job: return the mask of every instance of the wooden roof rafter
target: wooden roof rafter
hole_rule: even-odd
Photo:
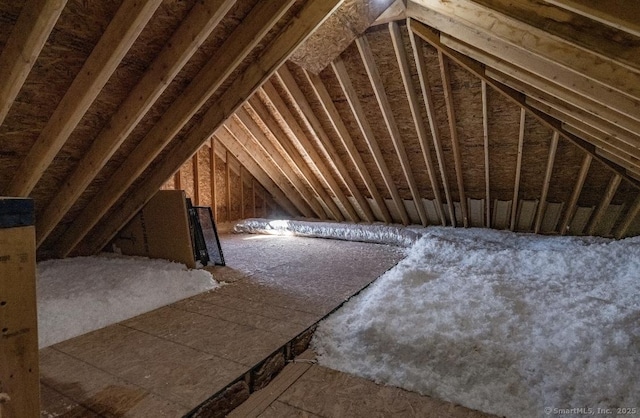
[[[51,117],[15,173],[14,177],[4,191],[5,196],[28,196],[89,108],[156,10],[160,6],[161,0],[153,0],[141,3],[135,0],[125,0],[70,86]]]
[[[234,2],[230,0],[221,1],[215,0],[195,4],[189,14],[174,33],[139,81],[95,140],[71,175],[64,181],[54,198],[46,207],[37,221],[37,244],[41,245],[51,232],[129,135],[188,61],[230,9]]]
[[[367,189],[372,197],[380,212],[384,222],[389,223],[393,222],[390,213],[375,184],[359,152],[356,147],[350,134],[338,110],[335,106],[329,93],[319,76],[308,72],[304,70],[305,74],[330,121],[343,146],[349,155]]]
[[[368,122],[357,93],[354,89],[344,63],[339,56],[331,65],[340,85],[353,113],[357,123],[373,157],[377,167],[381,174],[384,182],[396,208],[403,224],[408,225],[410,222],[406,209],[395,184],[392,179],[387,165],[383,158],[381,151],[370,126]]]
[[[103,221],[101,225],[91,237],[91,242],[84,246],[83,252],[93,253],[105,245],[155,193],[171,174],[201,146],[237,108],[241,106],[288,58],[298,46],[314,32],[338,6],[342,0],[312,0],[305,3],[300,10],[278,34],[274,40],[264,49],[258,59],[250,63],[242,75],[234,79],[228,88],[220,97],[216,104],[207,110],[200,121],[163,160],[159,162],[154,171],[145,180],[144,185],[131,193],[126,200],[113,215]],[[275,2],[258,2],[270,5]],[[224,57],[216,55],[219,61]],[[245,32],[251,27],[244,27]],[[259,21],[264,23],[264,17]]]
[[[27,77],[68,0],[30,0],[24,6],[7,42],[0,55],[0,74],[4,75],[0,81],[0,126],[2,124]]]
[[[359,217],[337,183],[335,179],[307,137],[304,131],[295,118],[291,111],[275,88],[270,79],[263,84],[262,88],[281,120],[285,123],[292,134],[289,138],[296,142],[297,146],[296,148],[302,151],[316,168],[318,175],[311,173],[309,177],[310,183],[323,202],[327,205],[334,219],[340,221],[345,219],[344,215],[332,198],[327,192],[323,184],[327,186],[328,190],[336,197],[341,206],[345,208],[348,217],[355,222]],[[285,138],[279,137],[278,139],[284,142]],[[289,153],[297,153],[293,149]]]
[[[349,192],[354,198],[360,210],[364,215],[366,221],[371,222],[375,221],[374,216],[368,203],[361,194],[350,175],[337,151],[331,142],[327,134],[322,125],[314,113],[312,108],[286,65],[283,65],[276,73],[277,78],[292,100],[306,125],[308,131],[315,135],[316,141],[320,146],[325,158],[334,165],[336,171]]]
[[[122,164],[117,174],[111,178],[103,189],[100,196],[92,201],[87,208],[64,234],[56,245],[61,255],[67,256],[126,191],[133,182],[153,161],[188,121],[233,72],[290,7],[294,0],[279,0],[271,2],[259,2],[245,19],[247,25],[237,27],[218,50],[216,55],[212,57],[131,153]],[[181,161],[188,159],[191,154]],[[170,171],[175,172],[177,168]]]

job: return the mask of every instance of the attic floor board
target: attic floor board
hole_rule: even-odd
[[[250,417],[268,418],[275,417],[404,417],[437,418],[489,418],[495,416],[476,411],[398,388],[379,385],[371,381],[320,366],[296,362],[297,358],[292,364],[287,365],[283,372],[264,389],[253,394],[246,402],[231,413],[229,418]],[[305,357],[305,362],[315,356],[310,350],[299,357]],[[291,375],[290,371],[297,367],[305,367],[298,373]]]
[[[308,238],[249,235],[222,235],[221,240],[227,266],[210,268],[216,280],[227,283],[217,290],[196,296],[41,350],[42,417],[180,417],[250,370],[254,366],[311,326],[349,297],[397,263],[403,256],[401,249],[382,245]]]

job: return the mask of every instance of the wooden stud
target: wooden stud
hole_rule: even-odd
[[[0,105],[0,127],[3,122],[34,64],[68,0],[29,0],[23,7],[9,38],[5,44],[0,55]]]
[[[558,144],[559,136],[558,132],[554,132],[553,135],[549,151],[547,164],[544,181],[535,221],[534,233],[539,233],[544,216],[547,203],[546,202],[554,164]]]
[[[399,194],[396,186],[393,182],[389,170],[383,157],[372,130],[368,122],[357,93],[352,84],[343,61],[339,56],[331,65],[354,115],[357,123],[366,142],[388,190],[397,209],[403,225],[408,225],[410,221],[405,206]]]
[[[314,111],[289,70],[285,64],[276,73],[277,77],[284,89],[292,100],[301,118],[306,125],[308,131],[316,137],[316,142],[320,147],[322,152],[327,160],[333,163],[336,172],[349,192],[354,198],[361,211],[364,215],[367,222],[374,222],[374,216],[368,203],[358,189],[346,168],[341,158],[331,142],[321,123],[316,116]],[[355,214],[355,222],[360,217]]]
[[[119,64],[129,49],[161,3],[161,0],[153,0],[142,2],[135,0],[125,0],[67,91],[27,155],[21,163],[14,176],[3,193],[8,196],[25,196],[29,195],[58,152],[60,150]]]
[[[350,134],[341,116],[325,86],[319,76],[303,70],[334,129],[343,146],[347,152],[373,200],[380,210],[384,223],[392,223],[393,221],[386,205],[374,183],[368,170],[359,152],[356,147]]]
[[[640,213],[640,192],[629,210],[626,215],[625,219],[618,229],[615,235],[617,239],[623,239],[626,235],[629,228],[633,222]]]
[[[200,193],[199,176],[199,172],[198,151],[192,156],[192,173],[194,182],[193,197],[193,201],[196,206],[200,205]]]
[[[399,26],[395,21],[389,24],[389,29],[396,56],[412,116],[423,156],[434,195],[436,210],[442,225],[446,227],[446,218],[443,212],[442,199],[439,185],[428,142],[426,129],[421,114],[419,102],[413,82],[406,53]],[[415,204],[423,206],[421,201]]]
[[[120,167],[119,173],[114,176],[102,190],[99,198],[93,200],[61,238],[57,246],[60,255],[68,255],[127,190],[132,183],[147,167],[206,101],[235,70],[246,57],[280,19],[295,0],[282,0],[278,1],[259,2],[239,26],[232,33],[214,55],[160,119]],[[268,77],[265,71],[288,54],[275,39],[263,54],[246,69],[245,75],[234,82],[237,87],[226,90],[223,95],[226,102],[218,101],[217,105],[229,106],[230,102],[238,101],[237,106],[250,94],[240,94],[252,92],[255,85]],[[208,113],[190,133],[191,141],[182,140],[180,154],[175,150],[167,156],[172,161],[154,169],[154,176],[166,176],[191,156],[201,143],[210,137],[231,112],[227,112],[216,105],[216,111]],[[148,182],[134,194],[141,196],[136,199],[129,197],[127,206],[137,206],[131,212],[121,216],[115,223],[127,218],[120,226],[109,225],[109,232],[103,231],[108,237],[101,242],[93,241],[92,250],[97,251],[117,233],[121,226],[151,198],[157,188]],[[282,31],[277,40],[281,40],[284,34],[312,29],[304,25],[307,16],[303,14],[302,18]],[[292,42],[296,44],[296,37],[292,36]],[[224,113],[216,117],[212,113]]]
[[[461,153],[458,138],[454,103],[451,89],[450,72],[448,61],[440,49],[438,55],[443,86],[445,102],[447,110],[454,160],[457,180],[457,184],[459,195],[464,227],[469,227],[467,202],[464,187],[462,163]]]
[[[605,193],[594,214],[587,229],[587,235],[594,235],[598,225],[602,219],[614,196],[619,186],[622,179],[620,175],[614,174],[611,179],[609,183]]]
[[[579,174],[571,196],[568,203],[564,218],[559,231],[561,235],[565,235],[576,210],[578,200],[581,193],[593,158],[590,154],[586,154],[583,160]]]
[[[318,176],[311,175],[312,182],[311,183],[317,193],[325,203],[336,220],[340,221],[344,220],[344,216],[331,197],[327,193],[322,183],[326,184],[331,191],[346,210],[352,221],[357,221],[358,217],[357,214],[328,169],[324,164],[322,159],[308,139],[284,101],[279,94],[273,85],[270,80],[263,84],[262,89],[264,98],[270,102],[273,107],[272,110],[279,115],[281,119],[290,130],[293,135],[284,137],[276,137],[282,144],[286,143],[286,138],[288,138],[296,143],[304,152],[308,157],[312,164],[316,166]],[[317,178],[322,182],[320,183],[315,180]]]
[[[381,112],[401,166],[404,175],[408,185],[422,225],[425,226],[429,224],[425,209],[414,177],[404,144],[402,141],[398,127],[389,102],[376,64],[367,39],[365,34],[356,39],[356,43],[362,60]]]
[[[177,190],[181,190],[182,188],[182,184],[181,171],[180,169],[176,171],[174,175],[174,188]]]
[[[236,112],[238,119],[252,134],[256,139],[259,145],[274,162],[283,175],[288,179],[311,209],[312,212],[301,211],[308,217],[317,217],[323,220],[327,219],[324,209],[319,203],[322,198],[315,190],[311,183],[315,178],[308,166],[293,147],[283,148],[283,144],[289,146],[288,142],[280,141],[276,138],[285,138],[286,134],[271,114],[266,106],[255,94],[245,105]],[[251,109],[270,131],[271,135],[266,134],[246,110]],[[314,184],[319,187],[317,180]]]
[[[256,183],[254,178],[252,178],[251,183],[252,183],[251,186],[252,194],[251,192],[252,198],[252,217],[255,218],[257,217],[256,210],[256,193],[255,186],[256,188]]]
[[[227,222],[232,220],[231,216],[232,202],[232,189],[230,185],[231,179],[231,167],[230,169],[231,163],[230,154],[227,149],[226,153],[225,178],[226,191],[225,195],[227,211]]]
[[[208,0],[203,2],[197,2],[184,20],[132,90],[106,125],[98,135],[73,172],[61,185],[56,195],[47,206],[37,220],[37,237],[39,246],[43,242],[94,179],[183,67],[207,38],[235,2],[228,0]]]
[[[486,205],[485,212],[486,217],[485,224],[487,228],[491,228],[491,218],[490,175],[489,141],[488,124],[488,105],[487,84],[483,79],[481,82],[483,117],[483,137],[484,151],[485,173],[485,203]]]
[[[446,172],[444,156],[438,127],[430,84],[428,78],[428,72],[424,56],[422,50],[422,43],[421,39],[416,37],[413,30],[409,30],[409,34],[416,65],[422,93],[426,109],[435,150],[445,194],[446,201],[452,225],[456,227],[456,220],[454,210],[454,206],[449,185],[448,176]]]
[[[279,188],[257,162],[253,155],[237,141],[235,137],[226,128],[222,127],[216,135],[219,142],[227,151],[231,152],[262,186],[271,194],[281,207],[287,211],[291,215],[296,216],[300,213],[287,196],[286,192]]]
[[[209,157],[210,159],[210,177],[209,179],[210,183],[211,203],[212,211],[214,216],[214,220],[217,220],[217,210],[216,187],[216,173],[215,175],[216,167],[216,158],[215,147],[216,137],[212,136],[209,141],[210,143],[209,151],[210,151]]]
[[[517,214],[518,210],[519,196],[520,180],[521,176],[522,158],[524,141],[525,129],[526,110],[521,107],[520,119],[520,123],[518,145],[515,178],[514,191],[512,203],[512,209],[510,221],[510,230],[514,231],[516,223]]]
[[[243,166],[239,164],[240,189],[241,213],[241,219],[245,219],[245,208],[244,189],[244,185]]]

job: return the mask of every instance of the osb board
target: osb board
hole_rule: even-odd
[[[454,63],[450,62],[449,66],[451,78],[451,86],[456,119],[456,126],[463,170],[464,187],[467,198],[482,199],[485,195],[484,141],[483,128],[482,103],[481,80]]]
[[[600,203],[606,192],[610,180],[613,175],[611,171],[606,168],[600,161],[593,159],[585,181],[584,186],[577,204],[580,206],[596,206]]]
[[[288,61],[287,66],[310,105],[314,114],[319,121],[330,142],[357,188],[364,196],[369,195],[364,183],[348,153],[347,152],[327,115],[300,67]]]
[[[180,169],[181,189],[184,190],[187,196],[193,199],[194,197],[194,178],[193,163],[191,158],[182,165]]]
[[[291,58],[293,62],[304,67],[316,75],[328,65],[361,34],[392,4],[393,0],[372,1],[358,0],[346,0],[339,7],[318,29],[313,35],[298,48]]]
[[[323,71],[320,76],[332,99],[334,104],[344,123],[356,148],[362,159],[367,170],[373,181],[375,187],[383,198],[388,198],[390,196],[380,172],[377,168],[367,145],[364,139],[356,120],[337,79],[332,69],[328,68]]]
[[[3,162],[3,170],[0,170],[0,188],[4,188],[48,121],[55,109],[97,42],[119,6],[120,1],[87,3],[80,0],[71,0],[64,9],[12,106],[5,120],[0,128],[1,148],[6,157]]]
[[[200,199],[199,206],[211,206],[211,171],[210,146],[203,146],[198,152],[197,154],[199,170],[199,175],[198,179]]]
[[[423,197],[430,199],[434,197],[414,123],[396,55],[392,44],[392,40],[387,26],[383,25],[375,30],[370,31],[368,37],[391,109],[394,120],[398,128],[401,140],[406,151],[410,164],[412,174],[417,184],[419,193]],[[405,48],[406,55],[413,57],[410,44],[405,44],[404,37],[401,46]],[[413,84],[414,90],[420,95],[419,84]],[[408,42],[408,35],[405,40]]]
[[[520,198],[526,200],[534,200],[540,198],[542,191],[548,159],[551,142],[553,134],[552,130],[544,126],[536,119],[531,114],[527,112],[525,118],[525,132],[523,144],[522,166],[521,173],[519,193]]]
[[[435,117],[435,124],[438,128],[443,154],[444,170],[448,180],[451,197],[454,202],[460,201],[460,197],[457,185],[454,155],[452,149],[452,140],[449,127],[449,119],[444,96],[443,81],[441,75],[440,66],[437,51],[425,42],[422,42],[427,71],[427,77],[430,85],[433,101]],[[437,160],[435,152],[433,157]]]
[[[158,192],[145,206],[118,234],[113,241],[114,245],[120,249],[123,254],[165,259],[185,264],[190,268],[195,268],[195,261],[193,253],[188,215],[184,191],[179,190],[170,190]]]
[[[547,199],[550,202],[568,202],[579,173],[581,165],[585,155],[583,151],[563,137],[560,137],[558,143]]]
[[[370,126],[373,133],[374,139],[378,144],[385,162],[391,175],[391,181],[396,185],[401,198],[411,198],[407,183],[401,168],[400,163],[391,139],[382,114],[358,50],[354,42],[342,55],[346,68],[351,80],[351,81],[361,103],[366,120]],[[374,35],[369,31],[366,36],[370,38]],[[378,168],[374,165],[370,170]]]
[[[489,170],[491,193],[491,200],[496,199],[504,201],[512,199],[514,189],[520,119],[520,111],[519,106],[505,100],[493,87],[487,86],[488,115]]]

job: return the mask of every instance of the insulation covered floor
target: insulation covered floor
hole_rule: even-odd
[[[221,237],[227,267],[211,268],[215,280],[228,283],[218,289],[191,297],[153,311],[48,347],[41,350],[42,417],[92,417],[111,416],[134,417],[181,417],[267,357],[402,259],[403,251],[397,247],[353,242],[287,237],[250,235],[230,235]]]

